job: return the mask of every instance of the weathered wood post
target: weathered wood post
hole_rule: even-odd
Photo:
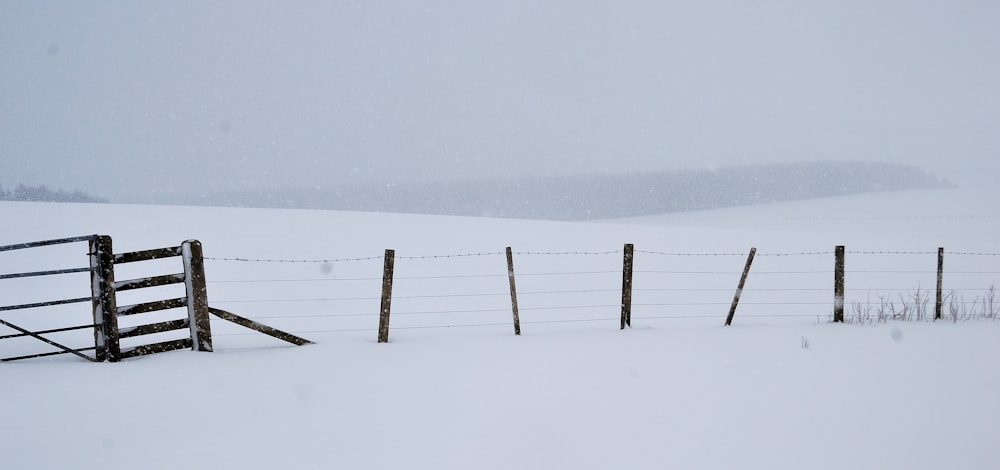
[[[633,244],[624,244],[623,272],[622,294],[621,313],[621,324],[620,329],[624,329],[627,326],[631,327],[631,306],[633,271],[633,261],[634,257],[633,252],[634,247]]]
[[[377,343],[388,343],[390,311],[392,288],[394,265],[394,250],[386,248],[385,253],[382,289],[378,336]]]
[[[111,236],[99,236],[95,239],[90,241],[91,286],[93,299],[93,313],[95,328],[96,361],[103,361],[118,362],[121,356],[117,320],[117,310],[115,290],[114,257]]]
[[[756,248],[752,247],[750,251],[735,294],[725,324],[726,326],[730,326],[733,319],[749,272],[751,267],[752,262],[755,256]]]
[[[213,352],[213,347],[204,267],[203,250],[200,241],[194,240],[189,240],[182,243],[181,250],[185,276],[185,284],[187,295],[187,306],[193,351]]]
[[[844,277],[845,255],[845,247],[839,244],[835,249],[834,309],[833,322],[844,322],[845,286]]]
[[[934,319],[937,320],[942,318],[943,301],[943,270],[944,248],[939,246],[938,250],[937,271],[936,298]]]
[[[506,247],[506,257],[507,263],[509,284],[512,307],[514,327],[515,335],[520,335],[520,328],[518,307],[517,300],[515,280],[515,275],[513,263],[512,251],[511,247]]]

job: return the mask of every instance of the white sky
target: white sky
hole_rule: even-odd
[[[93,2],[0,0],[0,185],[23,183],[83,189],[108,197],[149,190],[213,191],[234,188],[301,185],[323,186],[346,180],[442,179],[482,175],[516,175],[712,167],[746,163],[838,159],[910,162],[926,168],[994,166],[1000,147],[1000,1],[529,1],[177,1],[121,1]]]

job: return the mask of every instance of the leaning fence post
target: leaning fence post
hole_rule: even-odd
[[[390,311],[393,278],[394,262],[394,250],[386,248],[385,252],[380,315],[379,319],[378,343],[388,343]]]
[[[733,319],[749,272],[755,255],[756,249],[755,247],[751,247],[745,266],[743,271],[729,312],[725,324],[726,326],[730,326]]]
[[[620,329],[624,329],[626,325],[630,327],[631,313],[632,282],[633,276],[633,244],[624,244],[623,272],[622,296],[621,311],[621,324]]]
[[[834,313],[833,322],[844,322],[845,287],[844,278],[845,252],[845,247],[839,244],[835,249],[834,298]]]
[[[935,313],[934,319],[937,320],[942,318],[943,299],[943,270],[944,248],[939,246],[938,251],[937,274],[936,294]]]
[[[515,276],[513,262],[512,251],[511,247],[506,247],[506,256],[508,271],[508,275],[512,308],[515,335],[520,335],[520,326],[515,281]]]
[[[187,305],[192,344],[192,350],[199,351],[212,352],[213,348],[206,282],[204,268],[203,250],[200,242],[196,240],[187,240],[181,245],[187,295]]]
[[[116,298],[114,286],[114,257],[111,236],[99,236],[90,242],[90,258],[93,304],[93,313],[95,329],[96,360],[101,361],[119,362],[120,358],[120,348],[117,321],[117,313]]]

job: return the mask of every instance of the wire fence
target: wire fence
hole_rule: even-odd
[[[235,310],[252,319],[265,320],[292,333],[315,336],[353,334],[375,336],[381,309],[383,255],[354,257],[303,259],[206,258],[211,304]],[[500,332],[512,328],[512,306],[504,251],[485,251],[464,253],[396,256],[391,299],[391,330],[495,329]],[[602,251],[513,251],[520,323],[535,331],[557,325],[617,327],[622,307],[624,250]],[[728,314],[748,252],[674,252],[636,249],[630,299],[632,326],[685,323],[722,324]],[[828,322],[833,318],[834,251],[758,252],[739,302],[734,324]],[[847,251],[845,321],[859,323],[898,320],[929,320],[933,314],[937,279],[937,251]],[[999,318],[1000,298],[994,304],[993,287],[1000,278],[1000,267],[994,262],[998,253],[960,251],[946,252],[943,312],[951,319]],[[214,334],[232,340],[233,348],[244,347],[254,334],[228,329]]]
[[[513,270],[508,266],[506,249],[455,253],[397,254],[391,292],[391,330],[403,335],[474,329],[509,335],[514,322],[510,280],[515,279],[519,323],[529,335],[553,329],[618,329],[626,303],[632,327],[723,324],[739,295],[734,324],[794,324],[831,322],[834,314],[834,260],[838,251],[757,251],[743,290],[736,290],[750,253],[735,250],[714,252],[631,249],[511,252]],[[319,342],[354,336],[375,341],[382,307],[385,255],[338,256],[307,258],[257,257],[204,257],[209,304]],[[1000,284],[999,253],[967,250],[941,251],[846,251],[844,311],[847,323],[868,324],[892,321],[930,321],[939,310],[944,320],[1000,319],[1000,298],[993,286]],[[66,329],[66,325],[94,326],[88,309],[47,302],[43,314],[24,308],[57,296],[75,301],[91,301],[91,269],[59,264],[80,252],[58,247],[44,247],[60,255],[44,257],[45,262],[31,273],[0,273],[5,321],[67,341],[94,339],[86,328]],[[212,322],[217,350],[272,346],[276,340],[228,322]],[[184,284],[117,291],[118,306],[185,297]],[[177,276],[182,267],[177,263],[153,261],[147,263],[126,263],[116,267],[116,279]],[[119,326],[128,329],[150,322],[166,322],[178,316],[177,308],[121,318]],[[35,346],[37,340],[0,326],[5,348]],[[943,259],[941,297],[938,293],[939,255]],[[34,260],[12,258],[17,266]],[[9,250],[4,259],[21,255]]]

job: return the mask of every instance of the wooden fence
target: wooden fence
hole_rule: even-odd
[[[831,322],[870,321],[870,303],[848,302],[846,277],[851,273],[848,257],[856,255],[917,255],[922,259],[936,254],[937,265],[932,320],[943,319],[945,307],[950,307],[953,319],[958,317],[965,301],[957,301],[944,291],[944,247],[932,252],[848,252],[844,246],[837,246],[831,251],[803,253],[760,253],[751,247],[740,271],[729,272],[636,270],[636,262],[658,257],[743,257],[742,253],[672,253],[640,250],[630,243],[619,250],[595,253],[577,252],[550,253],[514,252],[510,246],[502,252],[429,256],[397,256],[396,250],[386,249],[383,256],[332,260],[272,260],[205,257],[200,241],[190,240],[177,246],[134,252],[114,254],[110,237],[94,235],[0,247],[0,252],[35,248],[52,245],[85,242],[89,245],[90,267],[5,274],[0,274],[0,280],[78,273],[90,273],[91,296],[0,306],[0,313],[4,312],[86,302],[92,303],[92,317],[89,322],[46,328],[26,327],[8,319],[0,319],[0,324],[17,331],[0,339],[33,338],[57,350],[48,352],[2,358],[6,361],[70,353],[91,361],[118,361],[126,358],[179,349],[210,351],[214,350],[211,316],[296,345],[309,344],[293,330],[283,331],[208,304],[205,262],[278,263],[286,264],[321,263],[325,266],[338,261],[381,261],[381,292],[378,298],[377,327],[377,343],[389,343],[390,319],[393,310],[394,282],[399,260],[463,258],[475,256],[496,256],[506,262],[504,296],[509,295],[509,317],[515,335],[521,335],[524,310],[605,308],[609,305],[531,307],[520,306],[515,257],[538,255],[621,255],[618,267],[622,282],[616,289],[578,290],[568,292],[620,292],[620,304],[616,306],[618,329],[632,328],[637,275],[676,274],[688,276],[710,274],[733,275],[726,291],[734,292],[724,311],[719,298],[708,303],[638,303],[640,307],[678,307],[719,305],[723,317],[708,316],[727,326],[739,321],[737,317],[755,259],[762,257],[831,257],[831,264],[819,271],[782,273],[797,276],[808,274],[833,275],[826,288],[758,289],[783,292],[823,290],[831,316],[827,317]],[[116,281],[116,269],[148,261],[180,258],[179,271]],[[179,284],[184,286],[184,295],[120,305],[120,294]],[[93,345],[69,345],[53,339],[50,335],[84,329],[93,329]],[[676,291],[680,293],[724,290],[719,288],[708,289],[692,280],[676,287],[638,288],[640,294],[656,291]],[[215,303],[364,300],[355,294],[344,298],[253,300],[222,300]],[[364,316],[368,313],[335,312],[316,315],[304,314],[261,316],[256,318],[303,318]],[[440,295],[424,293],[408,296],[404,294],[400,299],[491,296],[495,293]],[[995,308],[991,284],[989,298],[982,301],[990,319],[1000,316],[1000,297]],[[906,319],[908,306],[899,311],[882,300],[882,309],[891,308],[891,316],[881,312],[876,318]],[[265,282],[273,284],[298,281],[270,276],[264,280],[220,280],[216,282]],[[430,311],[402,311],[401,315],[454,313],[435,304]],[[815,303],[798,303],[784,299],[770,304],[751,301],[749,305],[820,305]],[[185,331],[184,337],[158,341],[153,339],[166,333]],[[184,313],[176,317],[154,319],[154,315],[182,309]],[[916,304],[929,301],[928,294],[918,289]],[[684,318],[680,316],[639,316],[643,319]],[[992,253],[955,253],[953,255],[998,256]],[[441,326],[493,326],[467,323]],[[556,294],[537,290],[525,294]],[[132,324],[124,328],[118,324],[125,320]],[[550,275],[601,273],[579,273],[546,273]],[[424,325],[410,328],[433,328],[438,326]],[[764,271],[756,275],[782,274]],[[978,274],[1000,274],[992,271],[983,271]],[[465,275],[450,278],[484,277]],[[528,272],[526,276],[547,274]],[[497,312],[486,308],[478,312]],[[311,330],[321,333],[335,330]],[[883,271],[867,271],[875,275]],[[122,347],[123,341],[133,344]],[[884,271],[886,273],[915,271]]]
[[[82,242],[89,243],[90,267],[4,274],[0,275],[0,280],[89,272],[91,279],[91,296],[14,305],[0,306],[0,312],[40,308],[75,303],[91,302],[92,306],[92,323],[33,331],[0,318],[0,324],[19,332],[11,335],[0,336],[0,340],[31,337],[57,349],[49,352],[5,357],[0,360],[9,361],[70,353],[93,362],[109,361],[114,363],[127,358],[180,349],[211,352],[213,348],[210,314],[222,319],[297,345],[309,344],[308,340],[267,326],[227,311],[210,307],[208,301],[202,244],[196,240],[185,241],[178,246],[114,254],[111,237],[103,235],[85,236],[0,246],[0,252]],[[181,258],[180,272],[115,281],[116,266],[172,258]],[[185,296],[118,306],[118,293],[165,286],[184,284]],[[94,346],[67,346],[46,336],[51,334],[93,328]],[[139,322],[132,326],[119,328],[119,320],[181,308],[185,309],[183,317],[153,322]],[[186,337],[157,342],[145,342],[124,349],[121,345],[122,340],[149,337],[179,330],[187,330]]]

